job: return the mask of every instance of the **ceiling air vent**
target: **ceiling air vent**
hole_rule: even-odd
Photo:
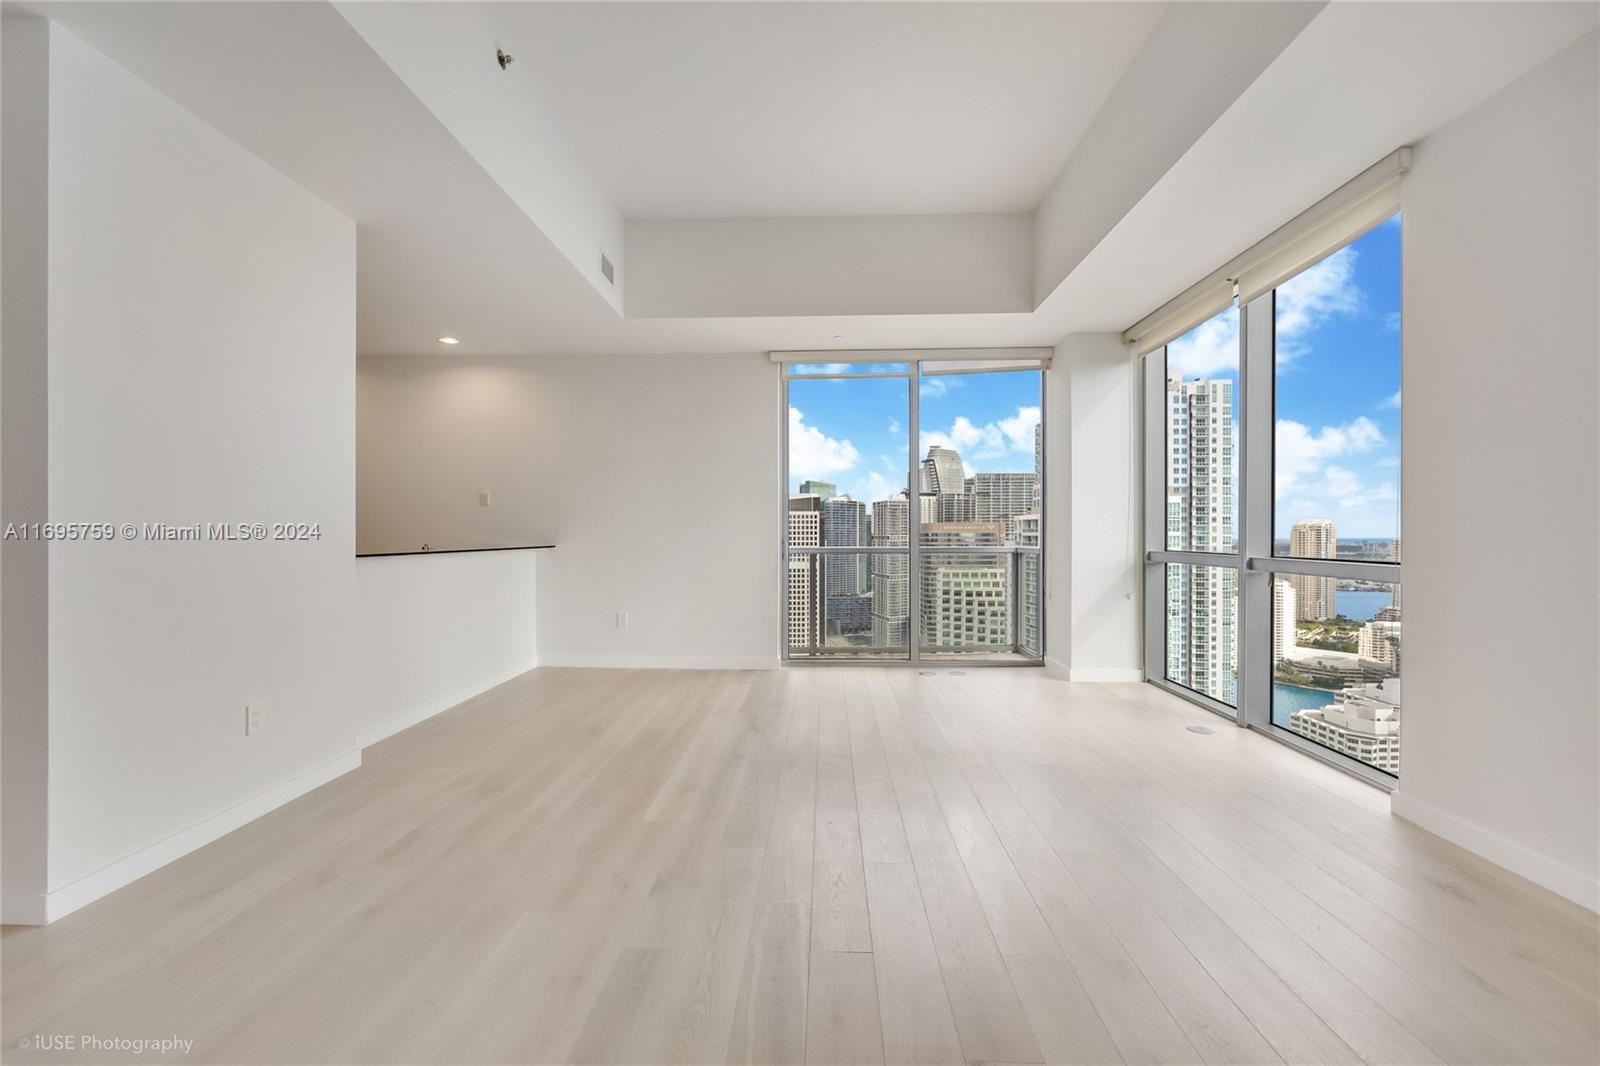
[[[608,283],[614,284],[614,266],[603,252],[600,257],[600,271]]]

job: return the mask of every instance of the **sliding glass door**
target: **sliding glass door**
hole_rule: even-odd
[[[911,352],[905,362],[784,363],[783,655],[793,661],[827,660],[1040,662],[1043,656],[1043,363],[1036,359],[931,358]]]
[[[1401,700],[1400,365],[1400,218],[1397,214],[1241,307],[1230,308],[1145,357],[1148,675],[1155,683],[1374,781],[1391,783],[1400,771]]]

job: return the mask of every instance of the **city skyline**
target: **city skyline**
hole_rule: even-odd
[[[1041,432],[1035,423],[1029,457],[1033,470],[980,471],[970,474],[960,452],[942,443],[930,444],[918,465],[915,495],[896,488],[880,499],[861,501],[821,478],[804,478],[788,496],[788,542],[791,547],[906,547],[908,554],[787,556],[788,646],[807,655],[824,646],[881,653],[910,647],[912,615],[909,552],[913,524],[922,553],[916,612],[918,643],[928,649],[1024,651],[1040,656],[1039,568],[1019,565],[1012,556],[961,552],[974,547],[1041,546]]]
[[[1278,287],[1276,301],[1277,368],[1275,386],[1274,539],[1285,539],[1293,522],[1306,518],[1331,518],[1347,539],[1399,538],[1400,350],[1400,216],[1396,216]],[[1188,380],[1203,378],[1238,384],[1238,310],[1232,307],[1167,345],[1167,365]]]
[[[914,462],[919,468],[930,447],[949,447],[960,453],[966,474],[1030,471],[1034,468],[1035,427],[1041,423],[1041,374],[1037,371],[924,375],[919,396],[920,433],[914,452],[908,439],[909,379],[872,378],[792,379],[789,383],[789,447],[788,492],[796,493],[804,480],[824,481],[867,505],[907,488],[906,477]]]

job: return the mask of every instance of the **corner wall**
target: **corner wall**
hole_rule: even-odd
[[[139,538],[52,543],[49,575],[49,910],[60,914],[160,864],[208,819],[246,816],[253,804],[294,780],[314,780],[357,764],[346,645],[352,577],[355,236],[353,223],[57,25],[49,27],[49,515],[51,521],[162,524],[275,522],[316,524],[319,540],[173,541]],[[244,735],[245,705],[266,706],[268,727],[254,738]]]
[[[1117,334],[1074,334],[1058,344],[1047,384],[1054,432],[1048,435],[1051,469],[1069,471],[1064,485],[1056,477],[1049,503],[1049,585],[1047,593],[1047,638],[1051,647],[1047,663],[1052,672],[1075,681],[1137,681],[1143,679],[1140,579],[1142,568],[1142,521],[1138,493],[1142,480],[1136,399],[1139,393],[1126,348]]]
[[[1596,414],[1600,401],[1600,224],[1597,217],[1600,35],[1593,33],[1419,145],[1404,190],[1404,434],[1405,755],[1393,811],[1592,909],[1600,909],[1600,705],[1595,666],[1599,649],[1600,444]]]
[[[0,191],[0,303],[4,309],[0,353],[0,424],[0,522],[8,527],[36,521],[48,514],[47,430],[48,226],[49,24],[38,17],[0,19],[3,48],[3,178]],[[0,539],[0,748],[5,796],[0,811],[6,921],[42,921],[48,884],[48,617],[49,547],[43,540]]]

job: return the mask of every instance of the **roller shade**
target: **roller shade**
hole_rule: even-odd
[[[1048,366],[1055,349],[1048,347],[1009,347],[1003,348],[898,349],[850,350],[771,351],[767,354],[773,362],[788,364],[896,363],[913,361],[1012,362],[1036,362]]]
[[[1405,146],[1393,152],[1126,331],[1122,339],[1134,347],[1134,356],[1142,355],[1173,340],[1232,304],[1235,295],[1245,305],[1392,216],[1400,207],[1400,183],[1411,163],[1411,149]]]
[[[1230,306],[1234,300],[1234,285],[1227,277],[1211,277],[1187,291],[1124,333],[1123,340],[1134,345],[1133,356],[1141,356],[1166,344]]]

